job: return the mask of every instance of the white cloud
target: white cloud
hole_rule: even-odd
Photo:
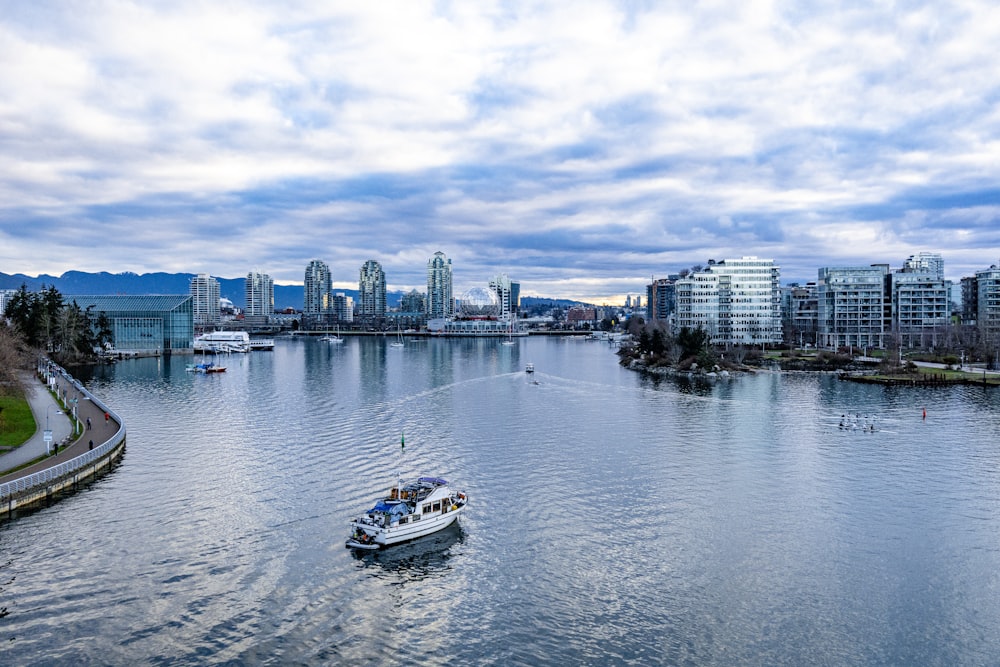
[[[503,268],[538,277],[538,289],[628,292],[620,282],[721,256],[751,250],[794,266],[834,259],[864,263],[875,241],[900,262],[913,246],[906,234],[925,225],[939,246],[926,249],[968,257],[989,240],[975,230],[996,211],[982,203],[995,195],[1000,152],[996,72],[990,54],[1000,40],[1000,10],[985,2],[906,6],[887,2],[823,8],[777,2],[635,3],[460,3],[412,2],[312,4],[96,3],[83,14],[63,1],[15,4],[0,22],[0,207],[0,271],[36,273],[82,268],[69,240],[82,215],[95,234],[113,239],[100,269],[161,270],[183,270],[184,260],[218,275],[238,275],[274,260],[273,274],[300,281],[304,263],[325,253],[348,265],[384,253],[404,284],[420,285],[428,233],[472,276]],[[564,281],[546,274],[608,264],[596,246],[610,244],[626,266]],[[227,251],[200,257],[192,217],[226,239]],[[155,235],[118,236],[123,218],[156,228]],[[573,248],[512,248],[519,237]],[[43,238],[21,221],[42,219],[56,231]],[[50,249],[43,261],[34,249],[44,241]],[[975,208],[976,218],[952,211]]]

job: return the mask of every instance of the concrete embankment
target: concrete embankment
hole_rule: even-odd
[[[0,470],[8,470],[29,461],[36,462],[0,476],[0,518],[16,516],[17,510],[23,510],[50,502],[66,492],[75,490],[83,483],[110,470],[125,451],[125,427],[122,419],[63,369],[50,362],[39,366],[37,377],[30,385],[28,399],[39,427],[35,435],[13,452],[0,455]],[[51,431],[51,438],[46,438],[45,430]]]

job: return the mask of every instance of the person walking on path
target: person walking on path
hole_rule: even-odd
[[[90,417],[87,417],[86,422],[87,430],[92,430],[92,423]]]
[[[105,412],[104,415],[106,424],[110,423],[109,422],[109,417],[110,417],[108,412]]]

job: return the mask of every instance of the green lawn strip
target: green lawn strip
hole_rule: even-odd
[[[27,401],[23,396],[0,396],[0,446],[9,447],[16,447],[27,441],[37,431],[37,426]]]

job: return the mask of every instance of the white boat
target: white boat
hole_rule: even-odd
[[[525,369],[526,373],[534,373],[534,364],[529,362],[527,364]]]
[[[244,331],[214,331],[199,336],[193,340],[193,348],[195,352],[211,353],[230,352],[237,352],[242,353],[249,352],[251,348],[250,338],[248,333]]]
[[[397,325],[397,340],[389,344],[392,347],[401,348],[405,346],[402,336],[401,332]]]
[[[320,340],[334,344],[342,344],[344,341],[339,332],[339,326],[338,326],[336,335],[332,336],[327,335],[320,338]]]
[[[351,535],[345,546],[352,549],[373,550],[404,542],[428,535],[452,525],[467,507],[468,497],[464,491],[453,491],[446,480],[434,477],[421,477],[404,484],[397,484],[364,515],[351,521]]]

